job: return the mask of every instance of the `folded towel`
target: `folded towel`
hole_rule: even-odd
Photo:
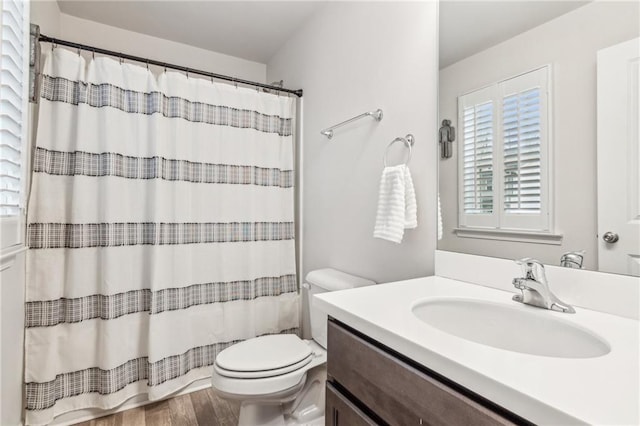
[[[443,236],[443,231],[442,212],[440,198],[439,191],[438,194],[438,200],[437,198],[438,204],[438,210],[437,214],[438,218],[437,231],[437,240],[441,240]]]
[[[417,228],[417,208],[415,192],[410,172],[407,166],[405,164],[384,168],[380,182],[378,205],[375,227],[373,237],[384,239],[397,243],[401,243],[404,233],[404,229]]]

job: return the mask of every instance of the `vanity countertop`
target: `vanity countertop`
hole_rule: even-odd
[[[600,335],[611,345],[611,353],[595,358],[555,358],[508,351],[466,340],[443,332],[419,320],[412,312],[413,304],[427,298],[442,297],[474,299],[509,304],[526,309],[541,310],[511,300],[512,293],[436,276],[320,294],[314,297],[313,305],[324,310],[331,316],[396,351],[534,423],[562,425],[582,423],[618,425],[640,425],[640,321],[579,308],[572,315],[547,310],[542,312],[585,327]]]

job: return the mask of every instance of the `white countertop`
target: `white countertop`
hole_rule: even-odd
[[[561,425],[581,423],[619,425],[640,425],[640,321],[578,308],[576,314],[567,314],[526,306],[511,300],[512,293],[440,277],[433,276],[424,278],[320,294],[314,297],[313,306],[323,310],[336,319],[509,410],[535,423]],[[416,302],[431,297],[457,297],[477,299],[520,306],[524,309],[534,309],[586,327],[606,339],[612,348],[610,353],[601,357],[576,359],[546,357],[508,351],[473,342],[448,334],[428,325],[414,316],[411,309]]]

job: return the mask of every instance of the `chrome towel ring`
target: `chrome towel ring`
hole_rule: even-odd
[[[398,137],[393,140],[387,147],[384,154],[383,159],[383,163],[384,167],[387,167],[387,156],[389,149],[394,144],[397,142],[403,142],[406,147],[407,147],[408,151],[407,157],[403,165],[408,165],[411,159],[412,153],[412,146],[414,145],[415,139],[412,134],[408,134],[404,137]]]

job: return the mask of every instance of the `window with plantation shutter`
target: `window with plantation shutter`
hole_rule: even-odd
[[[550,232],[550,225],[548,107],[548,67],[544,67],[459,97],[459,121],[461,129],[461,138],[459,150],[459,220],[461,228],[483,228],[491,230],[511,230],[531,232]]]
[[[0,89],[0,201],[1,249],[22,243],[22,229],[24,206],[25,159],[27,126],[28,66],[28,45],[27,2],[20,0],[2,0],[1,6]]]

